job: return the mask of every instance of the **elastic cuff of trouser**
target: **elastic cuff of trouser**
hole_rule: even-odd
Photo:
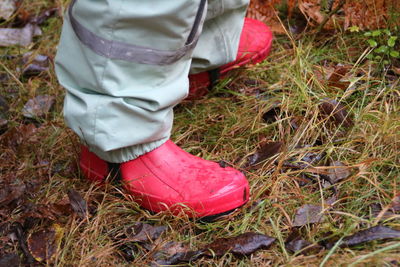
[[[169,137],[149,143],[136,145],[115,150],[106,152],[99,150],[95,148],[90,148],[90,151],[94,153],[99,157],[104,160],[111,163],[121,163],[129,161],[135,159],[144,154],[150,152],[155,149],[159,147],[169,140]]]

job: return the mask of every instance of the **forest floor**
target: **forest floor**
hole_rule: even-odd
[[[78,138],[65,125],[62,114],[64,90],[57,82],[53,63],[62,23],[61,16],[52,16],[40,25],[42,32],[28,47],[9,46],[1,48],[0,77],[0,118],[2,123],[0,141],[0,265],[17,263],[54,266],[140,266],[165,262],[176,252],[197,251],[220,243],[223,251],[204,253],[197,258],[189,253],[179,259],[180,266],[400,266],[400,157],[400,71],[396,59],[389,57],[372,60],[366,57],[373,52],[363,32],[337,31],[276,36],[270,56],[262,63],[239,70],[219,83],[211,94],[198,101],[185,101],[175,108],[175,122],[171,137],[179,146],[196,156],[234,166],[245,173],[251,186],[251,200],[232,214],[210,223],[199,222],[185,217],[173,217],[167,213],[152,214],[137,205],[115,179],[99,187],[84,180],[77,166],[80,146]],[[239,241],[231,238],[250,232],[275,238],[274,242],[244,256],[230,252]],[[22,6],[27,14],[38,14],[55,5],[52,1],[35,1]],[[36,60],[38,55],[48,56],[50,66],[29,72],[25,68]],[[29,101],[42,95],[43,104],[29,107]]]

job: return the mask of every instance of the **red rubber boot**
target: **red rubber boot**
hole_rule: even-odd
[[[120,174],[127,190],[142,207],[154,212],[169,210],[176,215],[182,211],[190,217],[208,217],[226,213],[243,205],[249,200],[249,186],[245,177],[241,172],[229,167],[222,167],[217,163],[198,158],[182,150],[170,140],[158,148],[135,159],[120,165]],[[85,175],[92,181],[100,181],[106,177],[108,171],[104,171],[107,164],[83,147],[80,165]]]
[[[264,23],[254,19],[249,18],[245,18],[244,24],[240,40],[237,56],[235,61],[224,65],[214,70],[203,72],[197,74],[189,75],[189,79],[190,85],[188,99],[192,100],[200,98],[207,94],[218,79],[226,77],[230,70],[249,64],[255,64],[264,60],[270,52],[273,38],[272,32]]]

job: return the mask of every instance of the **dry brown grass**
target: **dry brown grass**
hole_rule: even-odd
[[[19,80],[13,79],[2,85],[0,92],[11,104],[9,131],[28,123],[21,115],[21,110],[27,99],[40,94],[49,94],[57,97],[56,107],[42,121],[36,122],[38,129],[35,133],[24,136],[19,144],[12,145],[1,135],[0,169],[3,181],[22,182],[30,188],[9,214],[1,217],[4,223],[18,221],[25,205],[50,204],[66,199],[67,190],[73,188],[82,194],[97,211],[84,221],[73,215],[58,219],[64,230],[61,246],[49,266],[141,266],[149,263],[154,252],[138,244],[130,244],[131,261],[124,258],[120,248],[124,241],[118,239],[125,228],[139,221],[159,225],[167,225],[168,229],[157,242],[177,241],[188,242],[193,249],[219,238],[232,236],[249,231],[260,232],[277,238],[277,242],[268,250],[262,250],[246,258],[238,259],[229,253],[219,258],[205,258],[194,262],[191,266],[346,266],[352,264],[359,266],[390,266],[400,262],[400,248],[397,241],[371,242],[351,248],[340,248],[321,250],[309,255],[292,254],[285,249],[283,242],[291,231],[295,210],[304,204],[321,203],[331,196],[331,190],[323,189],[320,180],[300,185],[307,170],[284,168],[284,162],[290,158],[301,159],[307,152],[326,153],[320,165],[325,166],[332,160],[338,160],[349,166],[353,175],[337,184],[338,198],[332,209],[327,210],[322,223],[300,228],[304,238],[315,243],[332,238],[337,239],[363,229],[382,223],[393,228],[400,229],[400,214],[380,222],[372,213],[371,204],[379,204],[386,208],[400,191],[399,158],[400,109],[399,76],[392,76],[359,57],[363,54],[363,37],[359,35],[342,35],[338,32],[336,36],[312,39],[306,37],[296,41],[283,36],[275,40],[274,49],[266,62],[252,67],[219,84],[214,96],[195,102],[185,102],[177,107],[172,139],[190,153],[215,161],[223,160],[245,171],[251,185],[252,200],[239,211],[221,221],[203,224],[184,218],[174,218],[165,213],[151,214],[134,203],[117,182],[97,187],[83,180],[77,167],[79,142],[72,132],[65,127],[61,114],[63,90],[57,83],[53,69],[37,77]],[[333,124],[331,119],[321,115],[320,103],[325,97],[341,100],[354,118],[354,126],[348,129],[342,126]],[[339,63],[352,65],[349,72],[350,90],[334,89],[316,75],[315,69],[335,66]],[[260,145],[270,140],[282,141],[285,147],[273,163],[268,161],[254,169],[244,169],[245,159],[259,149]],[[61,22],[61,18],[52,18],[44,29],[44,33],[30,50],[54,57]],[[261,117],[276,102],[280,103],[279,119],[266,124]],[[18,76],[16,59],[2,60],[2,74],[8,71]],[[17,48],[1,48],[2,54],[20,55],[28,50]],[[50,1],[38,1],[27,9],[33,12],[50,5]],[[49,220],[38,220],[33,228],[27,228],[29,232],[48,224]],[[299,116],[301,124],[297,130],[292,129],[290,121]],[[10,241],[5,247],[9,252],[18,249],[18,243]]]

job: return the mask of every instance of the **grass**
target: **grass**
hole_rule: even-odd
[[[23,137],[13,150],[3,134],[1,138],[0,168],[3,181],[25,182],[30,190],[27,201],[18,203],[7,219],[8,223],[17,221],[25,203],[42,204],[54,203],[66,199],[66,192],[72,188],[80,192],[98,211],[87,220],[78,220],[75,216],[59,219],[64,231],[61,247],[49,266],[141,266],[149,263],[152,252],[139,245],[133,245],[131,261],[127,261],[119,248],[122,242],[116,240],[126,226],[131,226],[138,221],[167,226],[168,230],[162,237],[160,242],[176,241],[187,242],[194,249],[221,237],[230,237],[249,231],[262,233],[278,238],[271,248],[240,259],[228,253],[221,258],[201,259],[191,264],[195,266],[342,266],[390,266],[400,262],[399,241],[370,242],[350,248],[333,247],[329,250],[321,250],[308,255],[294,254],[285,249],[284,241],[291,231],[295,212],[301,205],[321,203],[331,196],[331,191],[322,188],[320,182],[300,186],[305,170],[283,169],[283,162],[290,158],[301,159],[306,152],[326,153],[322,163],[328,164],[332,160],[338,160],[351,167],[352,175],[337,185],[338,198],[332,209],[327,210],[323,222],[310,226],[303,226],[300,230],[304,238],[312,242],[318,242],[332,238],[338,239],[382,222],[372,215],[371,205],[379,203],[385,208],[399,192],[400,177],[399,164],[400,111],[399,76],[390,76],[363,58],[363,36],[356,34],[339,33],[328,37],[303,38],[295,40],[282,36],[276,38],[273,50],[266,61],[242,71],[219,84],[216,91],[208,97],[194,102],[184,102],[176,108],[172,139],[188,152],[207,159],[217,161],[223,160],[241,169],[246,161],[246,157],[259,149],[260,145],[270,140],[284,142],[284,149],[276,158],[277,165],[269,162],[255,169],[244,169],[251,185],[251,201],[240,210],[227,218],[213,223],[203,224],[184,218],[173,218],[166,213],[153,214],[141,209],[118,185],[112,184],[96,187],[83,180],[77,167],[79,142],[75,135],[64,125],[62,115],[63,90],[57,83],[53,68],[47,73],[28,79],[20,79],[16,69],[17,59],[2,59],[0,71],[14,76],[0,90],[10,104],[9,130],[28,123],[21,115],[21,110],[26,101],[39,94],[48,94],[58,97],[53,111],[37,124],[39,128],[36,133]],[[2,54],[20,55],[28,50],[54,57],[61,24],[61,18],[51,18],[43,28],[44,33],[30,49],[13,48],[1,48]],[[322,116],[319,105],[324,98],[340,99],[354,118],[354,126],[349,129],[332,124],[330,120]],[[340,63],[351,65],[350,79],[352,91],[333,88],[314,74],[317,68],[327,69]],[[279,119],[272,123],[265,123],[261,116],[277,102],[281,104]],[[398,214],[382,223],[393,228],[400,228],[400,218]],[[38,1],[35,5],[23,7],[34,13],[50,4]],[[292,129],[290,122],[294,117],[300,118],[301,124],[297,130]],[[48,224],[48,220],[39,220],[33,229]],[[10,251],[19,246],[14,242],[12,247],[5,247]]]

